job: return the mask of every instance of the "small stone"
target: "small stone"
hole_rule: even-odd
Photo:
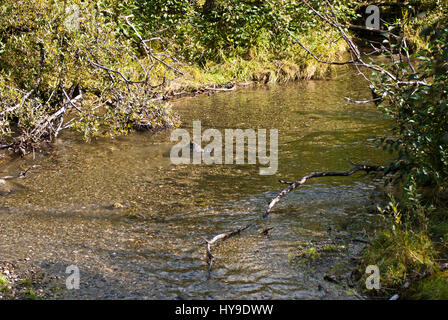
[[[335,275],[328,275],[328,274],[324,276],[324,280],[328,281],[329,282],[335,283],[339,283],[339,282]]]
[[[114,208],[119,209],[125,208],[129,208],[131,206],[128,203],[124,202],[125,203],[115,202],[113,205]]]

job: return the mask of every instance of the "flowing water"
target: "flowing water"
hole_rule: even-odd
[[[348,177],[318,178],[285,197],[275,208],[268,219],[261,218],[269,200],[285,185],[278,184],[278,179],[295,180],[312,171],[345,170],[351,166],[345,159],[375,164],[384,163],[386,156],[378,150],[372,136],[387,132],[388,124],[372,104],[349,104],[342,97],[365,98],[369,96],[360,79],[345,71],[332,80],[300,82],[183,99],[173,102],[186,130],[191,130],[193,120],[201,120],[203,129],[214,128],[224,132],[225,128],[279,129],[279,168],[277,174],[270,176],[259,175],[257,165],[173,165],[170,161],[170,132],[155,135],[140,133],[117,139],[103,139],[87,144],[70,134],[60,137],[51,150],[3,165],[1,175],[15,175],[32,164],[38,165],[23,178],[9,181],[11,193],[0,197],[0,261],[18,262],[22,268],[37,267],[55,281],[52,285],[57,298],[120,298],[165,299],[180,298],[315,299],[356,298],[349,286],[325,281],[325,274],[347,275],[353,267],[352,258],[358,256],[363,244],[352,239],[369,237],[379,222],[379,218],[372,208],[376,208],[381,180],[359,174]],[[203,237],[210,239],[217,234],[236,229],[250,223],[258,225],[213,247],[215,262],[209,275]],[[66,267],[74,264],[80,269],[80,290],[65,290]],[[273,227],[269,236],[259,233],[259,227]],[[324,248],[328,248],[313,256],[313,248]]]

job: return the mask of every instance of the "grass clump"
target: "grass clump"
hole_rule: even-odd
[[[425,232],[398,229],[383,231],[377,236],[365,251],[363,255],[363,264],[360,271],[364,274],[360,282],[361,288],[364,292],[366,290],[363,285],[368,275],[362,272],[369,265],[377,265],[380,271],[381,289],[375,294],[382,295],[392,295],[402,286],[407,279],[427,270],[435,268],[437,264],[435,260],[435,250],[430,240]]]
[[[9,292],[9,286],[8,288],[9,282],[1,273],[0,275],[0,291],[5,292]]]
[[[31,289],[26,289],[24,292],[24,299],[29,300],[38,300],[39,298],[39,296]]]
[[[374,295],[389,297],[396,293],[401,293],[401,298],[414,299],[444,299],[447,291],[443,287],[447,282],[446,274],[443,270],[448,259],[448,244],[447,240],[448,224],[445,210],[440,207],[436,209],[430,204],[422,205],[423,199],[415,200],[417,191],[413,190],[411,194],[407,193],[401,196],[401,203],[397,202],[391,195],[391,200],[385,208],[380,208],[381,215],[389,221],[387,229],[382,231],[376,236],[363,253],[360,271],[363,275],[358,285],[361,291]],[[364,285],[367,275],[363,272],[369,264],[379,266],[381,289],[369,292]]]
[[[22,281],[22,285],[26,287],[31,287],[33,283],[31,279],[25,279],[23,280]]]
[[[405,295],[405,298],[423,300],[448,300],[448,272],[437,272],[432,275],[422,280],[411,286]]]

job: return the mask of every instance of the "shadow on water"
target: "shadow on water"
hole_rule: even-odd
[[[277,174],[272,176],[259,176],[257,165],[172,165],[168,156],[172,143],[168,132],[154,136],[142,133],[112,140],[101,139],[89,144],[82,143],[70,135],[62,136],[50,151],[3,166],[2,175],[14,174],[33,162],[39,166],[18,182],[24,187],[0,198],[0,243],[1,261],[20,261],[27,258],[48,273],[58,273],[63,280],[66,265],[77,265],[81,271],[81,289],[72,291],[60,290],[58,298],[247,298],[251,299],[272,298],[311,299],[354,298],[348,287],[322,280],[326,273],[336,271],[343,275],[352,268],[351,258],[358,255],[363,245],[352,240],[357,237],[364,238],[373,232],[380,220],[372,212],[380,195],[378,188],[380,181],[359,175],[352,177],[318,179],[282,200],[268,220],[262,221],[260,217],[268,202],[281,187],[277,179],[294,180],[312,171],[345,170],[350,166],[345,158],[375,164],[384,163],[385,155],[376,149],[372,135],[386,132],[388,125],[373,105],[352,105],[342,98],[348,95],[357,99],[367,97],[369,93],[353,84],[362,82],[347,74],[342,74],[334,80],[301,82],[287,85],[248,89],[243,91],[183,99],[175,102],[175,108],[180,115],[187,130],[191,130],[193,120],[201,120],[203,129],[248,128],[279,129],[279,166]],[[213,248],[216,258],[211,277],[208,281],[203,237],[210,238],[249,223],[274,227],[269,237],[262,235],[254,228]],[[332,244],[336,252],[311,259],[301,259],[300,251],[320,244]]]

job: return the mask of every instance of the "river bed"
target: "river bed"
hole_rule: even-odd
[[[345,170],[351,166],[346,159],[371,164],[383,164],[388,156],[375,148],[377,143],[372,137],[387,132],[388,124],[373,104],[352,104],[343,99],[344,95],[356,99],[369,98],[369,92],[361,80],[346,69],[331,80],[317,80],[250,88],[238,91],[180,99],[172,102],[183,123],[182,127],[190,131],[194,120],[201,121],[202,129],[279,129],[279,165],[277,174],[269,176],[259,175],[259,165],[173,165],[168,154],[175,143],[170,141],[170,131],[158,134],[138,133],[115,139],[99,139],[91,143],[84,143],[71,133],[61,135],[50,150],[3,165],[1,175],[14,175],[33,164],[38,165],[23,178],[11,180],[12,192],[0,197],[0,262],[12,262],[22,269],[40,270],[51,298],[62,299],[355,299],[360,297],[346,281],[364,244],[352,239],[367,239],[382,222],[375,209],[382,196],[380,179],[360,174],[348,177],[318,178],[287,196],[276,206],[268,219],[260,218],[270,200],[284,185],[278,184],[278,179],[295,180],[312,171]],[[217,234],[235,229],[248,224],[255,224],[260,227],[273,227],[269,236],[260,234],[257,226],[214,247],[215,262],[209,275],[203,237],[210,239]],[[66,268],[72,264],[80,270],[80,289],[72,290],[65,289]],[[330,274],[343,280],[334,282],[323,279]],[[328,248],[315,254],[312,248]]]

